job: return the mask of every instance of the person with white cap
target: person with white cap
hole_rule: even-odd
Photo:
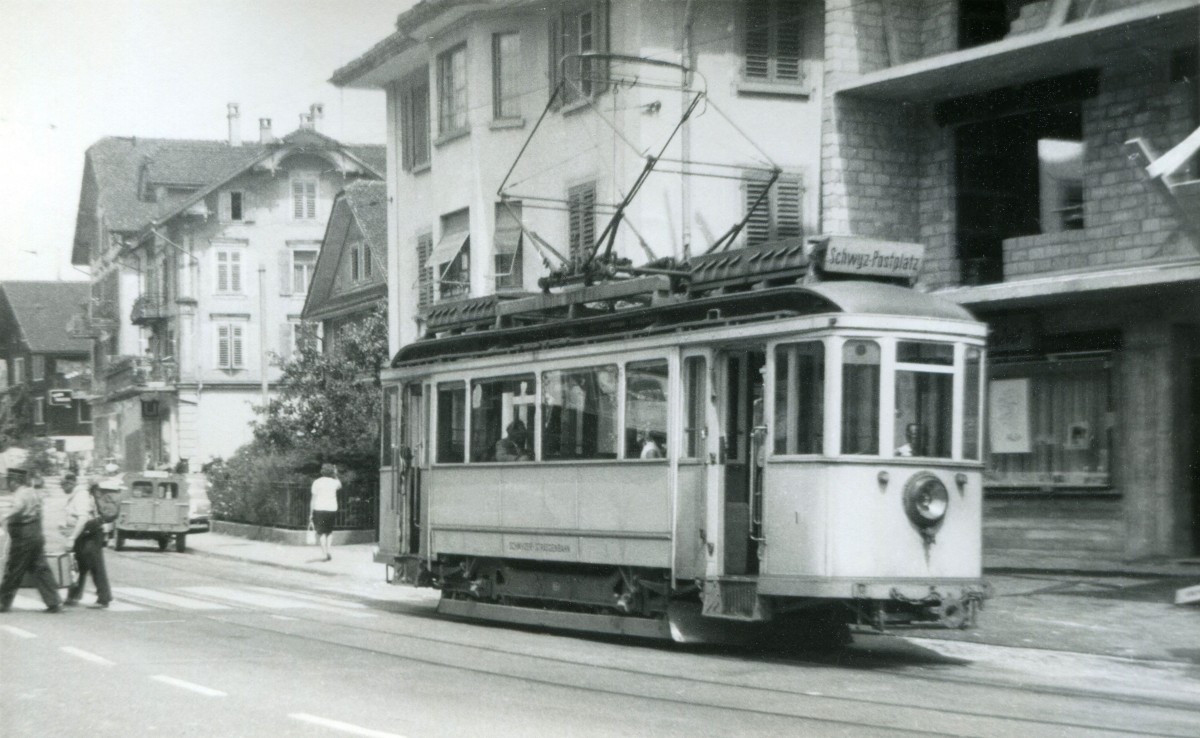
[[[105,533],[96,498],[100,493],[100,484],[92,484],[89,489],[75,489],[75,474],[69,473],[63,477],[63,489],[70,495],[66,504],[66,513],[63,528],[68,550],[74,551],[78,569],[78,579],[69,589],[65,605],[76,605],[82,599],[87,574],[91,574],[97,594],[97,600],[93,607],[102,609],[107,608],[113,597],[107,575],[103,552]]]

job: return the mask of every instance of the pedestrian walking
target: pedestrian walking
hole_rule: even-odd
[[[327,463],[321,465],[321,476],[311,484],[310,521],[318,534],[318,540],[327,561],[331,561],[330,540],[338,507],[337,494],[342,485],[336,477],[337,473],[334,465]]]
[[[44,483],[40,475],[28,475],[28,484],[22,484],[26,476],[24,470],[10,470],[9,485],[11,489],[15,488],[11,509],[5,520],[10,540],[10,547],[3,578],[0,582],[0,612],[8,612],[24,576],[27,572],[33,577],[48,613],[60,613],[62,609],[55,578],[45,559],[45,540],[42,528],[43,494]]]
[[[64,476],[62,483],[63,488],[69,495],[66,505],[64,523],[62,528],[68,550],[74,553],[78,571],[78,579],[68,590],[67,598],[64,604],[70,606],[78,604],[82,598],[87,576],[91,575],[97,594],[97,601],[90,607],[106,609],[113,598],[107,574],[103,551],[105,533],[95,496],[99,491],[99,484],[92,484],[89,489],[76,488],[76,475],[69,473]]]

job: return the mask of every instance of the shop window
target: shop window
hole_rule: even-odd
[[[617,367],[612,365],[595,367],[543,372],[542,378],[542,420],[543,424],[542,456],[543,460],[580,459],[615,459],[617,455],[617,432],[616,419],[617,397]]]
[[[471,398],[471,462],[504,462],[533,460],[533,443],[532,430],[535,426],[535,374],[479,380],[472,383]]]
[[[950,344],[902,341],[897,344],[895,380],[895,415],[893,445],[895,455],[905,457],[951,458],[952,449],[954,346]]]
[[[774,454],[817,454],[823,451],[825,367],[825,348],[820,340],[779,346],[775,353]]]
[[[881,354],[879,345],[875,341],[863,340],[852,340],[845,343],[842,354],[842,424],[841,453],[852,455],[873,455],[879,453],[879,431]]]
[[[625,459],[664,459],[668,448],[667,425],[668,367],[666,360],[627,365],[626,369],[625,440]]]
[[[708,382],[706,357],[688,357],[683,363],[684,379],[685,416],[684,421],[684,458],[702,458],[704,451],[704,443],[706,424],[706,414],[708,403],[707,381]]]
[[[1077,359],[993,366],[988,392],[988,456],[985,480],[988,487],[1013,489],[1106,488],[1110,486],[1113,421],[1112,373],[1108,361],[1101,359]]]
[[[438,384],[437,409],[437,447],[436,458],[438,463],[462,463],[465,459],[466,388],[464,382],[451,382]]]

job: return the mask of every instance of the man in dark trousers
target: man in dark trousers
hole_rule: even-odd
[[[12,502],[12,507],[6,519],[10,543],[3,579],[0,583],[0,612],[8,612],[26,571],[33,577],[48,612],[57,613],[62,611],[61,600],[57,591],[57,582],[45,559],[45,542],[42,526],[42,479],[34,474],[30,479],[30,485],[20,484],[25,476],[24,470],[10,470],[9,487],[17,486]],[[20,472],[14,476],[13,471]]]
[[[95,498],[99,491],[99,484],[94,484],[88,489],[75,489],[76,476],[69,472],[62,479],[63,491],[69,495],[66,503],[64,521],[62,529],[68,550],[73,551],[78,566],[78,579],[68,590],[66,605],[76,605],[81,600],[87,576],[91,574],[97,593],[97,601],[91,608],[108,608],[112,595],[106,571],[103,551],[105,534]]]

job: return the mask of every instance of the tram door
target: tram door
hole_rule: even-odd
[[[401,459],[399,516],[400,544],[400,555],[419,553],[423,496],[424,475],[428,467],[427,458],[428,445],[425,441],[428,425],[427,402],[421,383],[412,383],[403,386],[400,431]]]
[[[724,467],[724,507],[725,573],[729,575],[757,574],[759,563],[757,539],[761,530],[761,456],[758,451],[762,433],[754,431],[763,425],[765,349],[755,348],[721,352],[719,360],[723,375],[720,379],[720,460]]]

